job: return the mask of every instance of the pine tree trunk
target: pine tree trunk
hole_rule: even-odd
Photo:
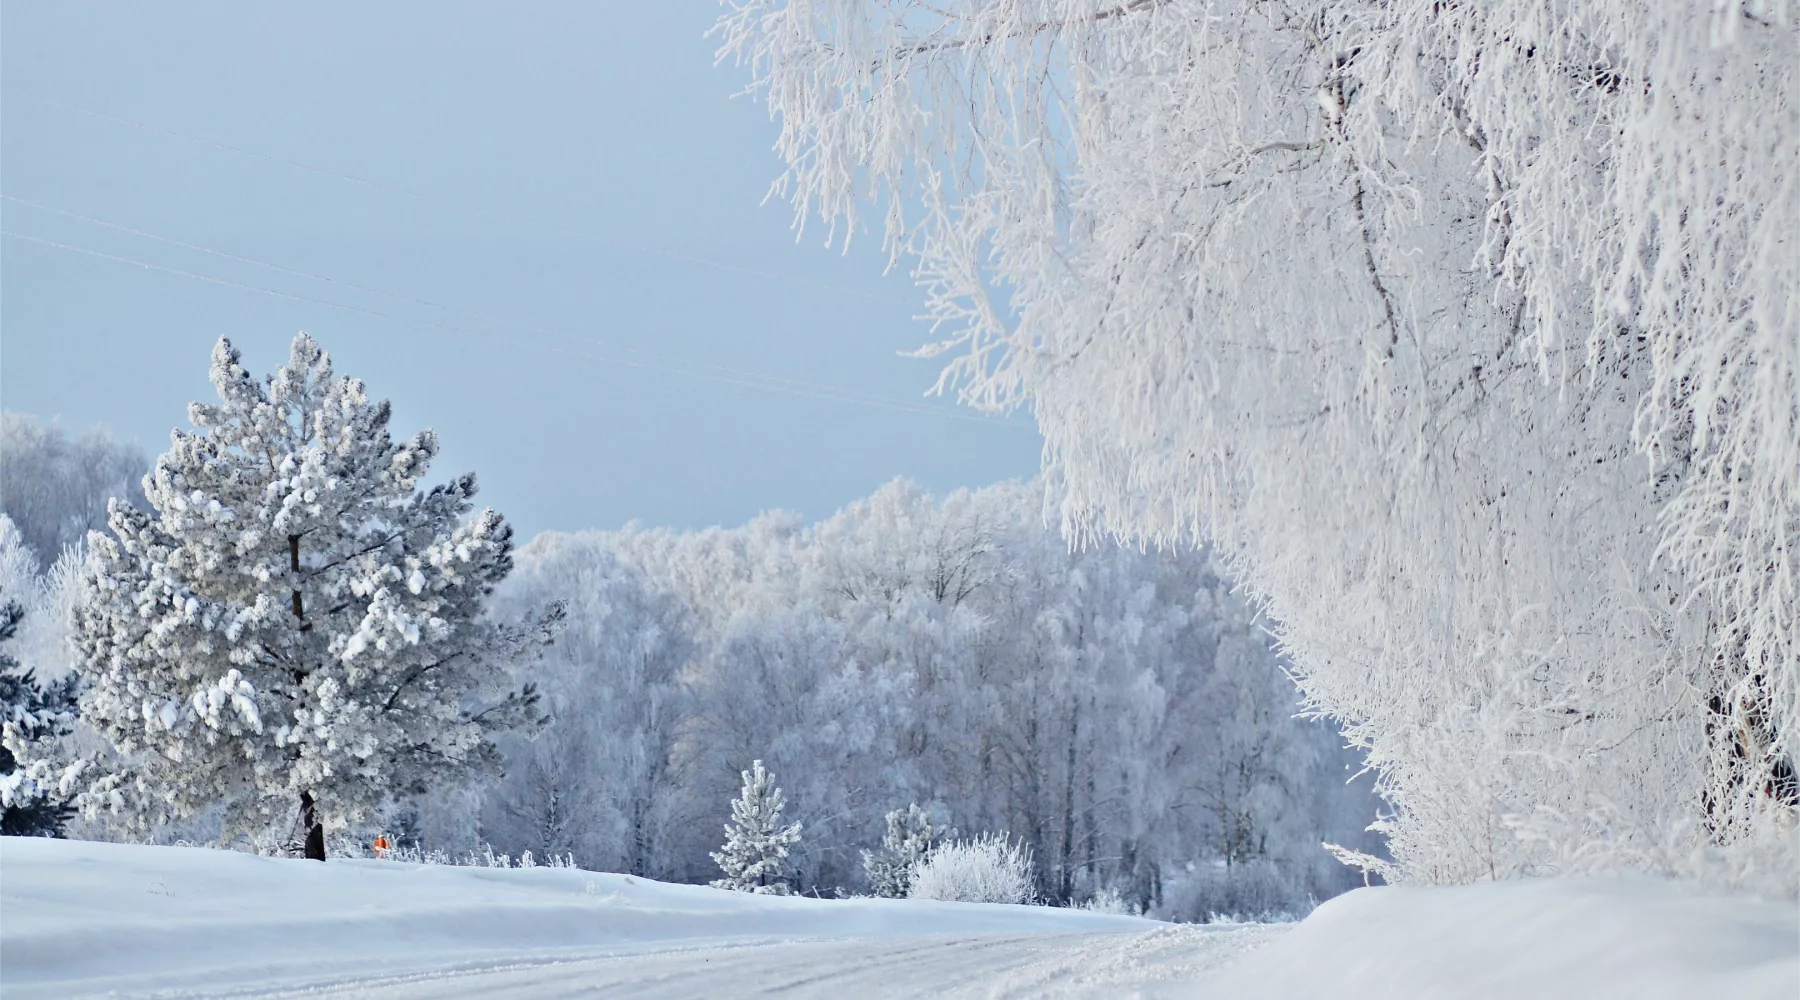
[[[300,793],[301,823],[306,830],[304,857],[309,860],[326,861],[326,850],[322,824],[316,815],[315,802],[311,791]],[[301,568],[299,550],[299,535],[289,535],[290,566],[297,584]],[[300,590],[294,589],[291,596],[293,616],[299,620],[301,629],[305,631],[304,607]],[[303,679],[301,675],[296,677],[297,681]]]
[[[326,861],[325,841],[322,824],[317,817],[314,800],[310,792],[302,792],[300,798],[302,824],[306,829],[304,857],[309,860]]]

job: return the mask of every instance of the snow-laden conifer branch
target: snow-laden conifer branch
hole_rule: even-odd
[[[36,578],[36,560],[25,538],[6,514],[0,514],[0,833],[10,836],[61,836],[64,824],[73,813],[70,784],[80,772],[62,757],[56,742],[69,732],[74,720],[80,679],[71,673],[49,678],[38,675],[38,664],[22,663],[18,655],[29,618],[41,618],[51,611],[50,591]]]
[[[658,878],[715,878],[720,804],[741,792],[740,762],[757,755],[780,777],[789,815],[806,820],[805,839],[790,848],[791,883],[811,890],[902,892],[903,875],[950,824],[967,831],[1011,830],[1038,858],[1036,896],[1064,905],[1111,891],[1133,906],[1191,920],[1219,912],[1297,911],[1356,882],[1317,848],[1321,836],[1370,852],[1382,847],[1363,831],[1375,809],[1365,781],[1345,788],[1348,761],[1328,728],[1293,718],[1298,702],[1261,625],[1206,552],[1151,552],[1110,544],[1073,552],[1046,518],[1042,485],[1009,483],[937,498],[898,481],[811,527],[777,512],[735,529],[546,533],[525,546],[497,606],[515,614],[567,593],[570,626],[532,672],[555,721],[536,739],[504,738],[509,773],[481,804],[479,834],[509,852],[574,853],[588,863]],[[438,800],[413,814],[434,816],[439,843],[476,837],[472,812]]]

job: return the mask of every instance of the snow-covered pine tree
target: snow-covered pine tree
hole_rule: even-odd
[[[886,813],[886,828],[880,852],[862,852],[863,865],[873,893],[877,896],[889,898],[905,898],[910,891],[913,874],[919,865],[940,842],[956,838],[956,832],[932,825],[930,814],[915,803]]]
[[[25,615],[24,607],[9,595],[0,594],[0,721],[4,726],[4,744],[0,746],[0,834],[11,836],[61,836],[63,825],[74,811],[52,782],[43,782],[20,766],[11,748],[29,749],[32,745],[67,734],[75,714],[78,679],[73,673],[51,683],[42,683],[6,649]]]
[[[145,484],[150,513],[116,501],[109,512],[113,537],[90,535],[89,596],[75,616],[75,644],[92,685],[82,698],[82,713],[118,752],[78,797],[88,814],[107,812],[143,829],[222,803],[229,833],[288,829],[297,812],[306,857],[324,860],[326,830],[341,830],[394,797],[496,770],[491,732],[538,721],[534,689],[506,690],[509,666],[547,642],[562,611],[554,606],[535,621],[513,626],[483,617],[484,600],[511,568],[511,529],[494,510],[471,513],[476,486],[472,473],[421,493],[415,489],[439,447],[429,429],[398,445],[389,437],[390,404],[368,400],[362,382],[334,374],[328,355],[304,332],[293,340],[289,362],[268,379],[253,379],[224,338],[213,351],[211,377],[222,402],[190,407],[194,433],[178,430]]]
[[[785,798],[760,760],[754,760],[752,769],[741,772],[742,786],[739,796],[732,803],[732,822],[725,825],[727,839],[720,851],[711,855],[726,877],[710,882],[713,887],[760,894],[787,895],[792,891],[787,881],[789,847],[799,842],[802,826],[798,822],[784,828],[781,824]]]

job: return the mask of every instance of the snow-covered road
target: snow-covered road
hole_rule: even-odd
[[[908,900],[769,897],[580,870],[452,868],[373,861],[302,862],[212,850],[2,838],[0,842],[0,993],[8,1000],[73,1000],[84,997],[312,998],[803,997],[1178,997],[1200,1000],[1455,998],[1462,1000],[1687,1000],[1695,997],[1788,1000],[1800,995],[1800,910],[1791,899],[1762,900],[1650,877],[1524,879],[1470,886],[1364,888],[1328,901],[1299,925],[1177,925],[1066,909]]]
[[[1209,972],[1286,929],[1262,924],[1211,928],[1173,928],[1145,933],[971,935],[939,935],[677,947],[631,953],[466,966],[413,974],[311,980],[222,995],[237,998],[377,998],[395,1000],[457,998],[514,998],[536,1000],[598,996],[665,1000],[766,995],[798,998],[920,996],[953,998],[1193,996],[1195,983]]]
[[[222,851],[6,838],[0,858],[0,975],[7,1000],[96,996],[557,996],[574,994],[704,996],[776,993],[786,996],[912,996],[930,994],[1129,995],[1129,984],[1178,979],[1224,962],[1275,931],[1261,926],[1180,927],[1137,918],[1042,907],[876,899],[826,900],[752,895],[580,870],[456,868],[349,859],[323,865]]]

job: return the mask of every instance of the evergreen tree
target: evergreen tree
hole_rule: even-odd
[[[874,895],[887,898],[905,898],[909,893],[914,872],[937,845],[956,836],[955,831],[933,825],[928,813],[915,803],[903,809],[896,809],[886,814],[886,830],[880,852],[863,851],[862,855],[864,868]]]
[[[307,858],[325,859],[325,833],[364,819],[390,799],[497,771],[493,732],[538,721],[533,688],[506,691],[507,668],[548,640],[561,608],[519,627],[484,618],[486,597],[511,568],[511,529],[494,510],[472,512],[473,474],[420,493],[415,488],[439,449],[429,429],[400,444],[389,437],[390,404],[368,400],[362,382],[334,374],[328,355],[301,333],[286,365],[266,380],[251,377],[226,339],[213,352],[211,378],[222,402],[190,407],[194,433],[178,430],[145,486],[150,513],[116,501],[109,512],[113,537],[90,535],[89,596],[75,616],[75,644],[92,682],[81,703],[84,715],[118,752],[79,798],[85,810],[111,813],[142,829],[223,803],[229,831],[263,832],[298,820]]]
[[[73,673],[47,685],[39,681],[31,668],[22,666],[4,647],[14,638],[25,613],[19,602],[9,599],[0,604],[0,723],[4,724],[5,742],[0,747],[0,835],[61,837],[63,825],[73,812],[66,799],[20,766],[11,748],[27,746],[67,734],[74,717],[78,679]]]
[[[789,847],[799,841],[802,825],[781,826],[785,797],[759,760],[754,760],[752,770],[742,771],[742,787],[739,797],[732,802],[732,822],[725,826],[727,839],[721,850],[711,855],[726,877],[712,881],[714,887],[761,894],[786,895],[792,891],[786,880]]]

